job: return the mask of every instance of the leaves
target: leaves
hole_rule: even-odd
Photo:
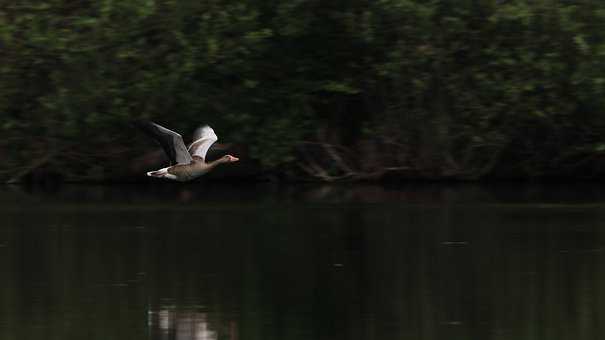
[[[367,141],[399,146],[378,156],[384,164],[434,170],[441,174],[448,167],[465,174],[482,174],[510,158],[528,164],[524,174],[556,172],[559,156],[571,150],[602,153],[601,137],[605,132],[605,33],[598,24],[605,18],[605,2],[520,1],[508,2],[479,1],[452,3],[440,1],[386,0],[336,3],[316,0],[274,1],[175,1],[171,0],[29,1],[3,7],[0,12],[0,111],[3,116],[2,128],[24,143],[19,150],[24,156],[40,147],[23,137],[39,131],[41,140],[50,140],[67,148],[87,149],[83,141],[98,142],[89,130],[117,126],[136,117],[156,119],[184,132],[203,121],[212,123],[221,133],[221,139],[244,142],[252,146],[252,155],[268,166],[280,166],[293,160],[295,147],[301,140],[314,139],[321,130],[328,142],[353,148]]]

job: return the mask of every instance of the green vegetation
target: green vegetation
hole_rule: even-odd
[[[114,1],[20,0],[0,7],[0,130],[1,179],[20,178],[42,167],[69,180],[117,178],[128,174],[123,165],[146,148],[127,124],[128,120],[147,117],[184,132],[205,121],[215,126],[221,140],[249,145],[248,159],[257,159],[263,167],[293,177],[307,177],[325,180],[396,177],[463,178],[571,176],[594,177],[603,174],[605,150],[605,16],[605,2],[549,0],[530,1],[310,0],[207,0],[142,0]]]

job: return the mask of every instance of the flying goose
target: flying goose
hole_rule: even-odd
[[[146,172],[149,177],[165,178],[183,182],[192,180],[210,171],[219,164],[236,162],[240,159],[231,155],[226,155],[214,161],[206,162],[206,155],[211,145],[217,141],[217,137],[213,129],[207,125],[202,126],[196,129],[193,136],[193,142],[186,148],[181,135],[175,132],[150,121],[136,121],[135,124],[147,134],[153,138],[161,145],[171,164],[167,167],[154,171]]]

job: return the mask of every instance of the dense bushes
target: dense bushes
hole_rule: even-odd
[[[115,166],[131,159],[144,148],[125,123],[134,118],[150,118],[185,132],[202,122],[211,122],[223,139],[250,145],[250,157],[260,160],[263,166],[296,176],[308,176],[329,180],[344,178],[378,178],[391,173],[395,176],[476,178],[484,176],[600,176],[605,148],[605,33],[601,28],[605,18],[605,4],[595,1],[526,1],[312,0],[252,1],[230,0],[187,1],[167,0],[92,1],[39,0],[18,2],[0,7],[0,126],[4,137],[0,143],[0,176],[6,179],[23,175],[44,166],[70,179],[105,179],[124,175],[124,167]]]

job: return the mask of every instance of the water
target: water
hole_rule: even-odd
[[[188,339],[203,340],[236,339],[289,340],[302,339],[604,339],[605,332],[605,258],[605,198],[595,185],[555,186],[411,186],[400,188],[369,186],[236,186],[197,184],[142,187],[71,186],[52,192],[8,187],[0,189],[0,339]]]

